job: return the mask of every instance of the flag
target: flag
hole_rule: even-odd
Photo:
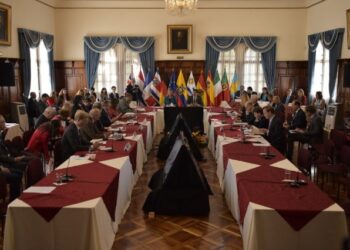
[[[164,81],[163,80],[160,84],[160,94],[159,103],[161,106],[164,105],[165,97],[167,94],[167,90],[168,88]]]
[[[149,107],[150,106],[154,106],[156,104],[156,100],[154,98],[151,93],[151,87],[153,83],[152,82],[153,80],[152,73],[153,72],[149,71],[146,76],[145,82],[145,86],[143,92],[143,98]]]
[[[177,88],[177,96],[178,94],[177,102],[179,107],[182,107],[187,105],[187,96],[188,98],[187,88],[183,74],[181,68],[176,82]]]
[[[214,106],[215,104],[215,93],[214,84],[212,78],[211,73],[209,70],[206,83],[207,85],[207,95],[208,103],[207,101],[208,106]]]
[[[144,87],[144,77],[140,66],[140,70],[137,78],[135,84],[139,86],[140,90],[143,91]]]
[[[173,68],[172,73],[170,78],[169,87],[170,88],[171,88],[176,95],[176,88],[177,90],[176,81],[177,81],[176,74]]]
[[[193,96],[193,92],[196,87],[195,82],[194,75],[193,77],[193,73],[191,70],[190,75],[187,82],[187,86],[188,96]]]
[[[203,71],[201,71],[197,84],[197,90],[199,90],[202,94],[202,96],[203,106],[207,106],[207,96],[205,79]]]
[[[215,103],[216,105],[220,105],[222,98],[222,86],[218,70],[216,70],[214,78],[214,87],[215,99]]]
[[[237,76],[236,70],[235,72],[232,79],[230,89],[231,98],[233,99],[235,98],[235,94],[238,89],[240,84],[238,78],[238,74]]]
[[[229,102],[230,102],[230,93],[229,84],[227,76],[226,69],[224,69],[224,72],[221,80],[222,88],[222,100]]]
[[[150,92],[151,90],[151,94],[158,104],[159,104],[160,94],[161,82],[161,78],[159,73],[159,69],[158,67],[152,82]]]
[[[133,71],[133,66],[131,63],[131,70],[128,81],[127,80],[128,84],[135,83],[135,79]]]

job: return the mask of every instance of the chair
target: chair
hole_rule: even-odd
[[[311,153],[308,149],[300,148],[298,151],[298,158],[297,163],[298,167],[305,175],[310,176],[311,174],[311,168],[313,163],[312,161],[312,157]]]
[[[4,233],[4,227],[6,215],[7,205],[6,199],[7,197],[7,184],[6,179],[4,175],[0,174],[0,214],[1,224],[2,236]]]
[[[23,133],[22,139],[25,147],[27,146],[34,132],[34,131],[35,130],[31,129],[26,131]]]
[[[63,161],[62,152],[62,148],[61,139],[60,139],[56,141],[54,145],[54,168],[58,167]]]
[[[12,149],[10,149],[10,151],[13,156],[17,156],[21,155],[25,147],[24,143],[21,137],[19,136],[17,136],[12,139]]]
[[[330,134],[330,138],[333,142],[335,146],[336,152],[335,152],[337,157],[340,157],[340,152],[342,148],[342,146],[347,144],[346,134],[343,132],[339,130],[333,129]]]
[[[27,188],[33,185],[44,177],[43,164],[41,160],[39,159],[34,159],[30,161],[29,160],[26,171],[26,188]]]

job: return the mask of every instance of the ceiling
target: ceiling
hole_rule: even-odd
[[[57,9],[164,9],[164,0],[34,0],[41,3]],[[314,6],[326,0],[198,0],[198,9],[302,9]]]

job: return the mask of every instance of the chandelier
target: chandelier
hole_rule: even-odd
[[[197,8],[197,4],[198,0],[165,0],[165,8],[170,14],[177,15],[184,15],[188,14]]]

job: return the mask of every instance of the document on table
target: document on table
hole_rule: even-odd
[[[27,193],[35,193],[48,194],[52,192],[52,191],[56,189],[56,187],[52,186],[32,186],[22,192]]]

